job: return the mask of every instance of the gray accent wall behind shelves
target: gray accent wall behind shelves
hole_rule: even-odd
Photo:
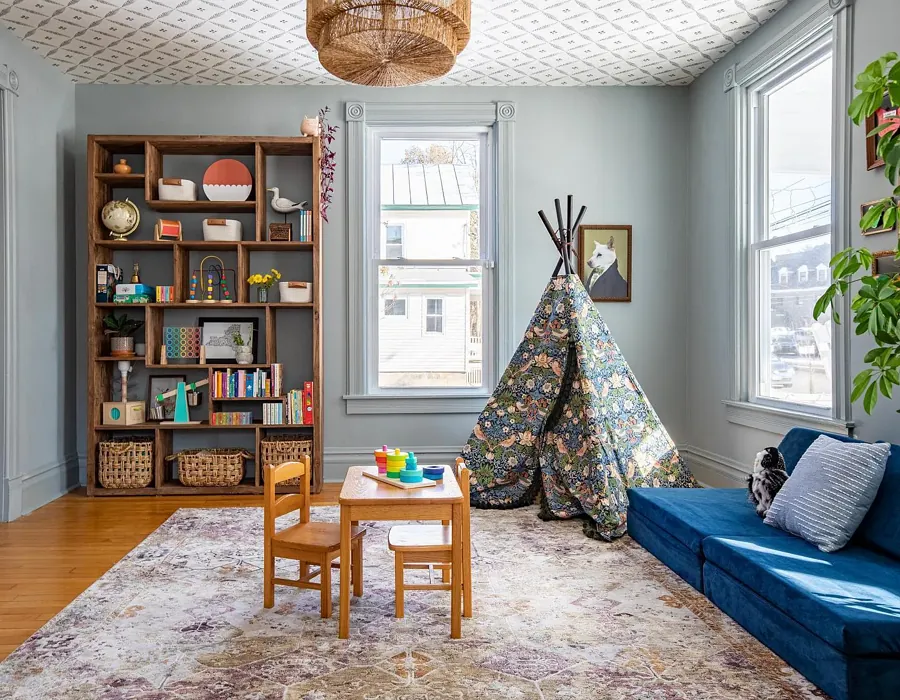
[[[780,435],[727,422],[722,400],[729,397],[731,359],[728,341],[733,328],[730,297],[732,281],[730,252],[734,237],[729,209],[734,180],[726,155],[733,147],[733,136],[730,130],[729,97],[723,90],[724,67],[738,63],[755,54],[814,6],[812,0],[795,0],[689,87],[690,191],[690,220],[687,241],[690,259],[687,316],[683,324],[689,337],[687,397],[687,442],[704,456],[703,462],[720,468],[702,475],[717,485],[733,485],[741,472],[749,473],[756,451],[779,442]],[[853,9],[853,75],[860,73],[866,65],[888,51],[900,49],[896,28],[900,22],[900,4],[895,0],[856,0]],[[861,203],[886,196],[891,192],[881,170],[867,174],[865,162],[865,130],[853,127],[852,138],[851,180],[853,193],[849,205],[852,215]],[[852,407],[857,436],[867,440],[900,441],[900,422],[895,412],[897,403],[883,400],[872,417],[866,416],[860,404]],[[854,225],[851,244],[877,250],[897,247],[896,235],[886,234],[864,239]],[[872,345],[867,338],[854,339],[851,344],[851,377],[862,368],[862,358]]]
[[[78,483],[76,448],[76,362],[75,295],[74,169],[75,89],[72,83],[7,31],[0,32],[0,61],[18,74],[20,84],[14,110],[15,188],[18,225],[11,233],[16,239],[14,266],[17,276],[12,317],[2,333],[14,335],[17,362],[15,382],[6,380],[15,434],[15,453],[8,470],[8,517],[14,519],[61,495]]]
[[[600,309],[646,392],[676,441],[685,441],[688,427],[685,415],[687,341],[683,323],[687,297],[687,275],[688,115],[687,89],[679,88],[440,88],[412,88],[388,91],[353,87],[267,87],[87,86],[75,88],[75,173],[85,173],[85,147],[87,134],[206,134],[297,135],[301,119],[328,105],[338,126],[336,193],[324,234],[325,480],[341,480],[346,466],[386,442],[449,458],[466,442],[477,415],[347,415],[341,395],[347,391],[347,356],[359,348],[347,348],[348,268],[344,101],[447,102],[516,101],[517,107],[515,158],[515,327],[523,332],[558,257],[536,215],[539,208],[553,209],[553,199],[571,193],[589,209],[585,224],[633,224],[634,291],[632,304],[600,304]],[[77,369],[86,368],[85,183],[79,176],[75,196]],[[77,424],[79,452],[85,454],[85,421],[80,410]],[[78,371],[77,396],[85,396],[84,371]]]

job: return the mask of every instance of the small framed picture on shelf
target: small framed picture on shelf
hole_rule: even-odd
[[[884,212],[877,221],[871,228],[860,231],[865,236],[895,231],[897,228],[897,223],[895,220],[891,226],[885,226],[884,216]],[[864,218],[871,209],[877,205],[881,205],[884,200],[878,200],[876,201],[868,202],[861,205],[861,217]]]
[[[873,276],[888,275],[895,277],[900,275],[900,260],[896,260],[897,250],[886,250],[873,253],[872,272]]]
[[[866,118],[866,130],[867,138],[866,142],[867,164],[867,169],[872,170],[885,166],[884,160],[879,157],[877,151],[880,139],[878,133],[868,136],[871,132],[889,120],[895,119],[899,116],[897,108],[893,107],[889,95],[886,93],[881,107],[871,116]]]
[[[161,403],[156,400],[157,395],[176,389],[180,382],[186,382],[186,375],[153,375],[148,378],[148,391],[147,398],[148,402],[147,421],[173,420],[175,413],[175,397],[166,398]]]
[[[249,362],[241,362],[241,364],[252,364],[257,355],[257,344],[259,320],[255,318],[227,317],[206,317],[199,320],[201,331],[202,344],[205,348],[205,355],[207,364],[229,364],[237,362],[246,351],[240,349],[249,347],[251,355]],[[242,342],[238,342],[238,336]]]

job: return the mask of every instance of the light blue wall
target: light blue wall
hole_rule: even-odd
[[[347,347],[347,307],[346,150],[344,144],[343,103],[349,100],[415,102],[479,102],[508,100],[517,101],[516,152],[515,326],[523,331],[558,257],[537,217],[537,209],[553,207],[553,198],[573,193],[578,203],[589,206],[585,223],[634,225],[634,287],[632,304],[603,304],[600,308],[643,387],[677,442],[685,440],[686,340],[683,324],[687,284],[686,222],[687,218],[687,90],[680,88],[544,88],[512,89],[462,88],[414,88],[388,91],[351,87],[211,87],[79,86],[76,90],[76,172],[85,171],[85,141],[87,134],[297,134],[301,118],[328,104],[342,128],[336,146],[339,164],[330,225],[325,225],[324,265],[326,480],[342,479],[345,466],[385,442],[438,452],[458,450],[470,434],[475,415],[347,416],[341,396],[347,389],[347,355],[359,349]],[[79,181],[76,194],[78,368],[86,368],[84,272],[86,261],[84,183]],[[84,420],[78,418],[79,450],[84,451]],[[83,396],[84,381],[79,382],[79,396]]]
[[[13,519],[57,497],[77,483],[75,419],[75,348],[78,335],[74,327],[75,261],[73,140],[75,123],[74,85],[5,30],[0,33],[0,61],[18,74],[20,85],[14,108],[15,179],[17,219],[15,265],[18,283],[15,290],[14,317],[3,332],[14,334],[18,362],[14,394],[8,398],[14,415],[16,455],[8,469],[9,515]]]
[[[689,339],[688,362],[688,441],[692,446],[750,469],[755,452],[778,441],[779,435],[729,423],[725,418],[722,400],[729,397],[731,359],[728,341],[734,325],[730,300],[732,284],[730,253],[735,235],[731,228],[730,196],[735,182],[726,156],[733,147],[728,95],[723,90],[724,67],[740,62],[757,53],[816,4],[810,0],[794,0],[757,32],[689,87],[690,187],[690,221],[687,240],[690,253],[687,330]],[[900,18],[900,4],[895,0],[857,0],[853,12],[854,75],[872,60],[890,50],[900,50],[900,36],[896,31]],[[859,203],[888,195],[882,173],[866,173],[864,129],[853,129],[851,170],[852,192],[851,210],[857,210]],[[874,417],[867,417],[860,406],[854,406],[853,417],[863,439],[899,441],[900,427],[895,406],[885,401]],[[861,358],[871,346],[867,340],[854,340],[851,347],[852,373],[861,369]],[[878,249],[896,247],[896,236],[885,234],[878,239],[868,238],[864,244]],[[864,245],[861,235],[854,229],[853,245]]]

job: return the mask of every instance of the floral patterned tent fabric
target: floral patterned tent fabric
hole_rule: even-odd
[[[487,508],[507,508],[530,504],[542,493],[544,510],[557,519],[586,516],[585,533],[607,541],[623,535],[626,529],[627,487],[691,487],[698,486],[623,357],[608,328],[576,275],[554,277],[546,288],[524,338],[477,423],[462,454],[473,473],[472,505]]]

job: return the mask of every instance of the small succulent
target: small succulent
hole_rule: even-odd
[[[115,337],[131,337],[144,325],[144,321],[130,318],[124,313],[118,317],[113,311],[103,318],[104,335]]]

